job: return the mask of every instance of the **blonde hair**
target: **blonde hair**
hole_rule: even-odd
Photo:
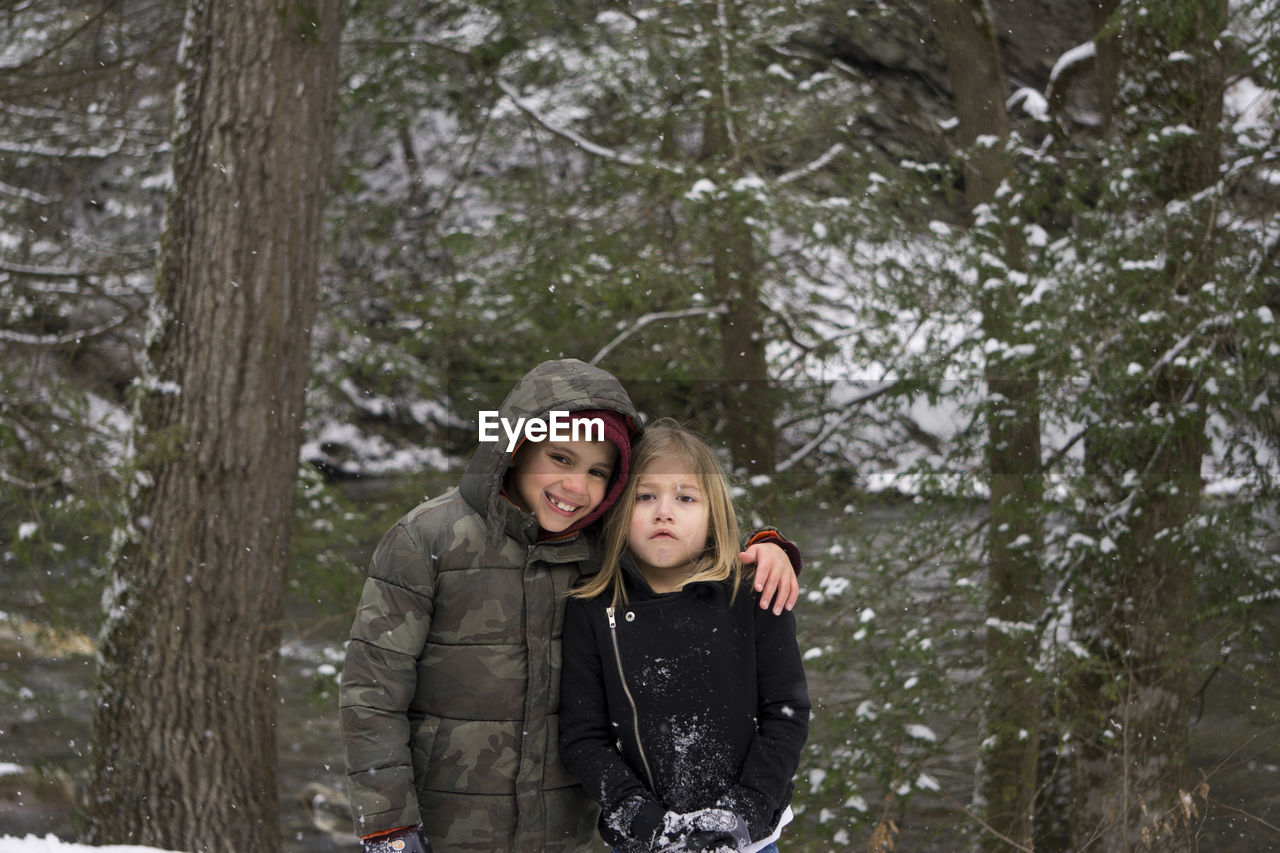
[[[635,505],[639,479],[649,465],[659,459],[676,458],[688,464],[708,502],[708,539],[705,549],[695,562],[694,572],[682,585],[695,582],[731,580],[733,598],[747,573],[738,558],[740,537],[739,526],[733,503],[728,475],[715,452],[700,435],[669,418],[663,418],[646,428],[640,439],[633,445],[630,475],[624,491],[606,517],[604,529],[605,544],[601,570],[571,594],[576,598],[591,599],[611,590],[615,606],[627,599],[622,579],[621,558],[626,549],[630,523]]]

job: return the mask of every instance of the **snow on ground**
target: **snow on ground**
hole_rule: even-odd
[[[166,853],[155,848],[125,845],[112,845],[96,847],[65,842],[50,834],[42,838],[31,835],[21,838],[10,836],[0,836],[0,853],[79,853],[83,851],[95,853]]]

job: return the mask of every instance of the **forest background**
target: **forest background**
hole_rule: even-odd
[[[0,8],[0,534],[4,567],[0,644],[5,816],[61,814],[49,831],[89,840],[211,850],[290,850],[295,790],[280,790],[282,649],[306,661],[315,703],[288,713],[332,717],[335,642],[303,643],[349,623],[368,551],[394,516],[451,481],[475,439],[476,411],[494,408],[514,379],[543,358],[580,357],[619,375],[644,413],[692,420],[717,441],[740,478],[744,512],[793,530],[807,553],[799,620],[817,706],[787,849],[1256,850],[1280,848],[1277,465],[1280,11],[1275,0],[1042,0],[547,2],[4,0]],[[80,635],[97,683],[75,698],[36,695],[27,664]],[[40,727],[64,701],[82,705],[65,762],[25,757],[20,732]],[[33,805],[31,790],[66,790],[63,813]]]

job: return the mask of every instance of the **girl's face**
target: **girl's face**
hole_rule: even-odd
[[[699,478],[688,470],[692,467],[682,459],[669,458],[652,461],[643,471],[633,475],[638,477],[628,536],[628,546],[640,569],[652,583],[655,578],[680,582],[690,574],[707,545],[709,524],[709,506]]]
[[[509,497],[517,506],[533,515],[542,529],[551,533],[561,532],[591,513],[603,501],[618,451],[609,441],[542,441],[524,443],[512,464]]]

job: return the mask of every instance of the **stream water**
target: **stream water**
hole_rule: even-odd
[[[0,835],[53,834],[68,840],[76,839],[76,801],[84,775],[92,702],[93,663],[86,655],[35,653],[0,636]],[[336,675],[355,600],[320,602],[291,615],[282,657],[279,756],[283,836],[286,853],[358,851],[342,797],[343,773],[336,710]],[[1280,850],[1280,730],[1266,722],[1280,705],[1279,679],[1226,666],[1207,684],[1193,729],[1193,759],[1197,770],[1213,774],[1213,798],[1218,804],[1202,832],[1202,850],[1247,853]],[[898,851],[957,851],[956,828],[968,821],[954,806],[937,799],[913,808],[901,825]],[[809,552],[824,555],[802,579],[809,588],[826,576],[854,572],[852,563],[843,561],[837,541],[843,533],[838,522],[808,519],[788,522],[785,530]],[[968,803],[977,742],[976,725],[958,726],[943,755],[928,767],[958,803]],[[856,681],[810,668],[810,686],[817,713],[856,699],[860,686]],[[797,609],[803,650],[838,632],[855,628],[829,621],[803,599]],[[976,678],[977,646],[971,646],[945,651],[954,657],[954,678]],[[19,608],[33,591],[0,577],[0,612]],[[847,846],[788,839],[787,850],[864,849],[866,830],[857,830]],[[913,594],[928,598],[943,579],[917,575]],[[875,523],[877,511],[888,523],[896,510],[884,508],[862,515],[859,524]],[[366,547],[371,548],[382,531],[370,529]],[[802,765],[800,787],[809,780]],[[351,559],[367,560],[367,550]]]

